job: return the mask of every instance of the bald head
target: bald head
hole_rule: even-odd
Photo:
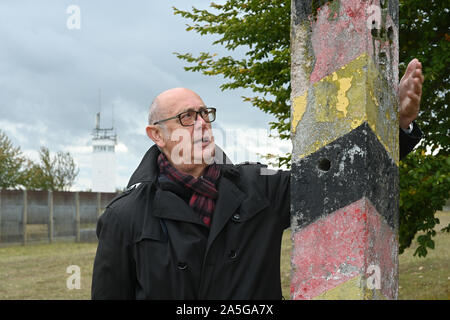
[[[157,145],[161,152],[165,154],[170,163],[176,168],[181,171],[196,177],[200,176],[206,166],[214,160],[215,148],[214,138],[212,132],[211,122],[202,115],[198,117],[200,110],[205,109],[205,105],[200,96],[191,90],[184,88],[173,88],[165,91],[159,94],[154,100],[151,105],[149,115],[149,125],[146,126],[146,132],[149,138]],[[183,125],[177,116],[188,111],[193,111],[197,112],[192,124],[188,125]]]
[[[149,112],[149,125],[166,117],[174,116],[173,112],[181,108],[183,105],[187,107],[194,107],[200,105],[204,105],[203,101],[198,94],[191,90],[186,88],[174,88],[165,91],[159,94],[153,101],[150,107]]]

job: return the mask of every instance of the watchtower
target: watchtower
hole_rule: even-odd
[[[116,172],[115,153],[115,146],[117,143],[117,136],[113,127],[109,128],[100,128],[100,112],[96,114],[95,123],[95,127],[92,133],[92,152],[92,192],[116,192],[115,176]]]

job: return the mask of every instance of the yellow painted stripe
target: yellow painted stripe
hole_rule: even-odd
[[[306,157],[319,149],[360,126],[363,122],[367,122],[394,161],[398,164],[399,158],[398,135],[398,115],[396,97],[378,71],[371,58],[367,54],[363,54],[335,72],[310,86],[304,95],[293,99],[292,131],[294,136],[299,136],[296,143],[298,149],[295,153],[300,158]],[[383,95],[394,103],[388,105],[378,99]]]
[[[302,96],[296,97],[293,99],[292,108],[292,113],[291,132],[295,132],[298,122],[301,121],[301,120],[306,109],[307,101],[307,90]]]
[[[364,285],[364,281],[360,275],[355,277],[317,296],[312,299],[315,300],[388,300],[381,292],[381,290],[373,289],[369,289]]]
[[[348,116],[347,115],[347,108],[349,105],[349,101],[347,97],[346,96],[347,91],[350,89],[351,85],[351,81],[353,77],[347,77],[349,78],[343,77],[339,79],[338,79],[336,73],[333,73],[333,79],[334,81],[338,80],[339,81],[339,90],[337,94],[336,110],[343,113],[344,117]]]

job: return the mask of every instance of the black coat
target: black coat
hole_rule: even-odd
[[[156,161],[159,151],[154,145],[148,151],[130,180],[129,186],[134,186],[112,201],[100,218],[97,225],[98,247],[94,263],[92,290],[92,299],[281,299],[280,262],[281,241],[283,232],[290,224],[290,171],[279,171],[273,175],[260,175],[261,164],[223,165],[218,183],[219,194],[210,229],[204,226],[198,215],[188,205],[181,191],[161,189],[158,183]],[[420,139],[400,134],[401,155],[407,154]]]

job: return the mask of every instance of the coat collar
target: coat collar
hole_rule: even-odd
[[[159,156],[160,152],[156,145],[153,145],[145,154],[137,168],[132,175],[128,183],[127,188],[138,183],[142,183],[147,182],[152,183],[156,181],[158,176],[158,172],[159,172],[157,164],[157,157]]]
[[[220,147],[216,146],[215,161],[219,164],[221,171],[221,177],[218,182],[219,198],[217,199],[215,212],[222,212],[217,217],[213,217],[213,221],[214,227],[211,226],[211,233],[219,232],[232,214],[239,206],[245,196],[227,177],[239,177],[239,172],[233,166],[231,161],[226,155]],[[152,205],[152,215],[161,218],[188,222],[195,223],[204,226],[198,214],[183,201],[180,197],[169,191],[162,190],[159,188],[155,188],[155,196]],[[146,182],[153,185],[158,179],[159,170],[157,163],[157,159],[161,151],[154,144],[146,153],[130,179],[127,187]]]
[[[127,188],[129,188],[134,185],[138,183],[142,183],[146,182],[151,184],[157,181],[159,171],[157,163],[157,158],[161,152],[156,145],[152,145],[146,153],[137,168],[132,175],[128,183]],[[215,150],[215,162],[221,166],[221,170],[227,170],[231,169],[232,165],[231,161],[226,155],[222,149],[216,145]]]
[[[206,227],[201,220],[199,214],[194,211],[185,201],[173,192],[164,190],[157,188],[155,191],[155,195],[154,200],[152,204],[151,215],[158,218],[181,221],[186,222],[197,224]]]
[[[152,195],[151,208],[151,215],[158,218],[175,220],[188,222],[197,224],[205,227],[198,214],[191,208],[179,197],[170,191],[166,191],[156,187],[156,182],[158,181],[159,169],[157,163],[157,158],[161,152],[156,145],[153,145],[146,153],[137,168],[132,175],[128,183],[127,188],[131,188],[140,183],[144,183],[150,185],[149,191],[154,190],[154,198]],[[221,174],[222,178],[219,179],[219,199],[216,204],[216,209],[231,203],[240,197],[229,196],[228,192],[220,189],[229,189],[220,187],[222,184],[228,185],[233,183],[228,181],[223,183],[224,177],[230,177],[239,178],[239,172],[234,167],[231,161],[226,155],[221,148],[216,145],[215,156],[216,163],[220,165]],[[237,194],[240,190],[234,185],[233,194]],[[226,221],[226,217],[222,220]],[[220,197],[223,192],[224,194]]]

